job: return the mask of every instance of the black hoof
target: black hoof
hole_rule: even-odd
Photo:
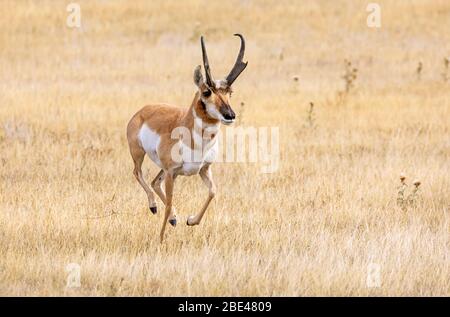
[[[173,226],[175,227],[177,223],[177,220],[176,219],[173,219],[169,220],[169,223]]]
[[[157,207],[156,206],[154,207],[150,207],[150,212],[151,210],[152,214],[156,214],[157,212]]]

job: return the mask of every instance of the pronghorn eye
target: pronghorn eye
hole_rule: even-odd
[[[209,89],[205,91],[204,90],[203,95],[204,97],[208,97],[211,96],[211,90]]]

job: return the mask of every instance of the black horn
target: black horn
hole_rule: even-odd
[[[206,82],[208,86],[213,88],[214,87],[213,78],[210,70],[209,63],[205,46],[203,36],[201,36],[201,43],[202,51],[203,61],[205,72],[206,78]]]
[[[248,63],[249,62],[243,62],[243,60],[245,49],[245,42],[244,37],[240,34],[234,34],[234,35],[239,37],[241,41],[241,44],[239,53],[236,60],[235,64],[229,74],[225,79],[228,86],[231,86],[232,84],[240,74],[246,67]]]

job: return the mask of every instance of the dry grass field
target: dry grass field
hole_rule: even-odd
[[[81,28],[71,28],[66,25],[68,1],[26,1],[0,0],[0,42],[0,295],[79,296],[173,296],[178,295],[267,296],[383,296],[450,296],[450,80],[443,80],[444,58],[450,56],[450,2],[446,0],[381,1],[381,28],[367,27],[367,1],[193,1],[76,1],[81,7]],[[212,166],[218,192],[199,227],[185,226],[186,218],[199,210],[208,193],[198,177],[181,177],[176,180],[174,201],[180,222],[176,228],[168,227],[164,244],[160,244],[159,235],[163,214],[151,215],[144,192],[132,175],[133,166],[126,139],[126,125],[131,116],[144,105],[155,101],[189,106],[196,90],[192,78],[195,66],[201,64],[200,35],[205,35],[213,74],[225,75],[234,63],[239,46],[233,33],[243,33],[247,41],[246,59],[250,64],[235,84],[232,102],[241,126],[279,127],[280,163],[276,173],[260,173],[260,163],[218,163]],[[397,202],[401,173],[406,175],[408,197],[415,179],[422,181],[417,194],[405,203]],[[80,264],[81,287],[67,287],[68,263]],[[345,92],[345,60],[350,61],[358,73],[349,92]],[[146,158],[145,177],[150,181],[159,170]],[[375,269],[380,283],[374,287],[366,282]],[[315,103],[311,115],[309,102]]]

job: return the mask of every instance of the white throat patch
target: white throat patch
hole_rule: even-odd
[[[205,128],[218,126],[220,123],[220,121],[217,123],[208,123],[203,121],[201,117],[200,118],[193,107],[193,111],[194,121],[195,126]],[[223,119],[222,115],[218,112],[214,105],[210,105],[206,104],[206,110],[208,114],[209,115],[213,118],[219,120]]]

